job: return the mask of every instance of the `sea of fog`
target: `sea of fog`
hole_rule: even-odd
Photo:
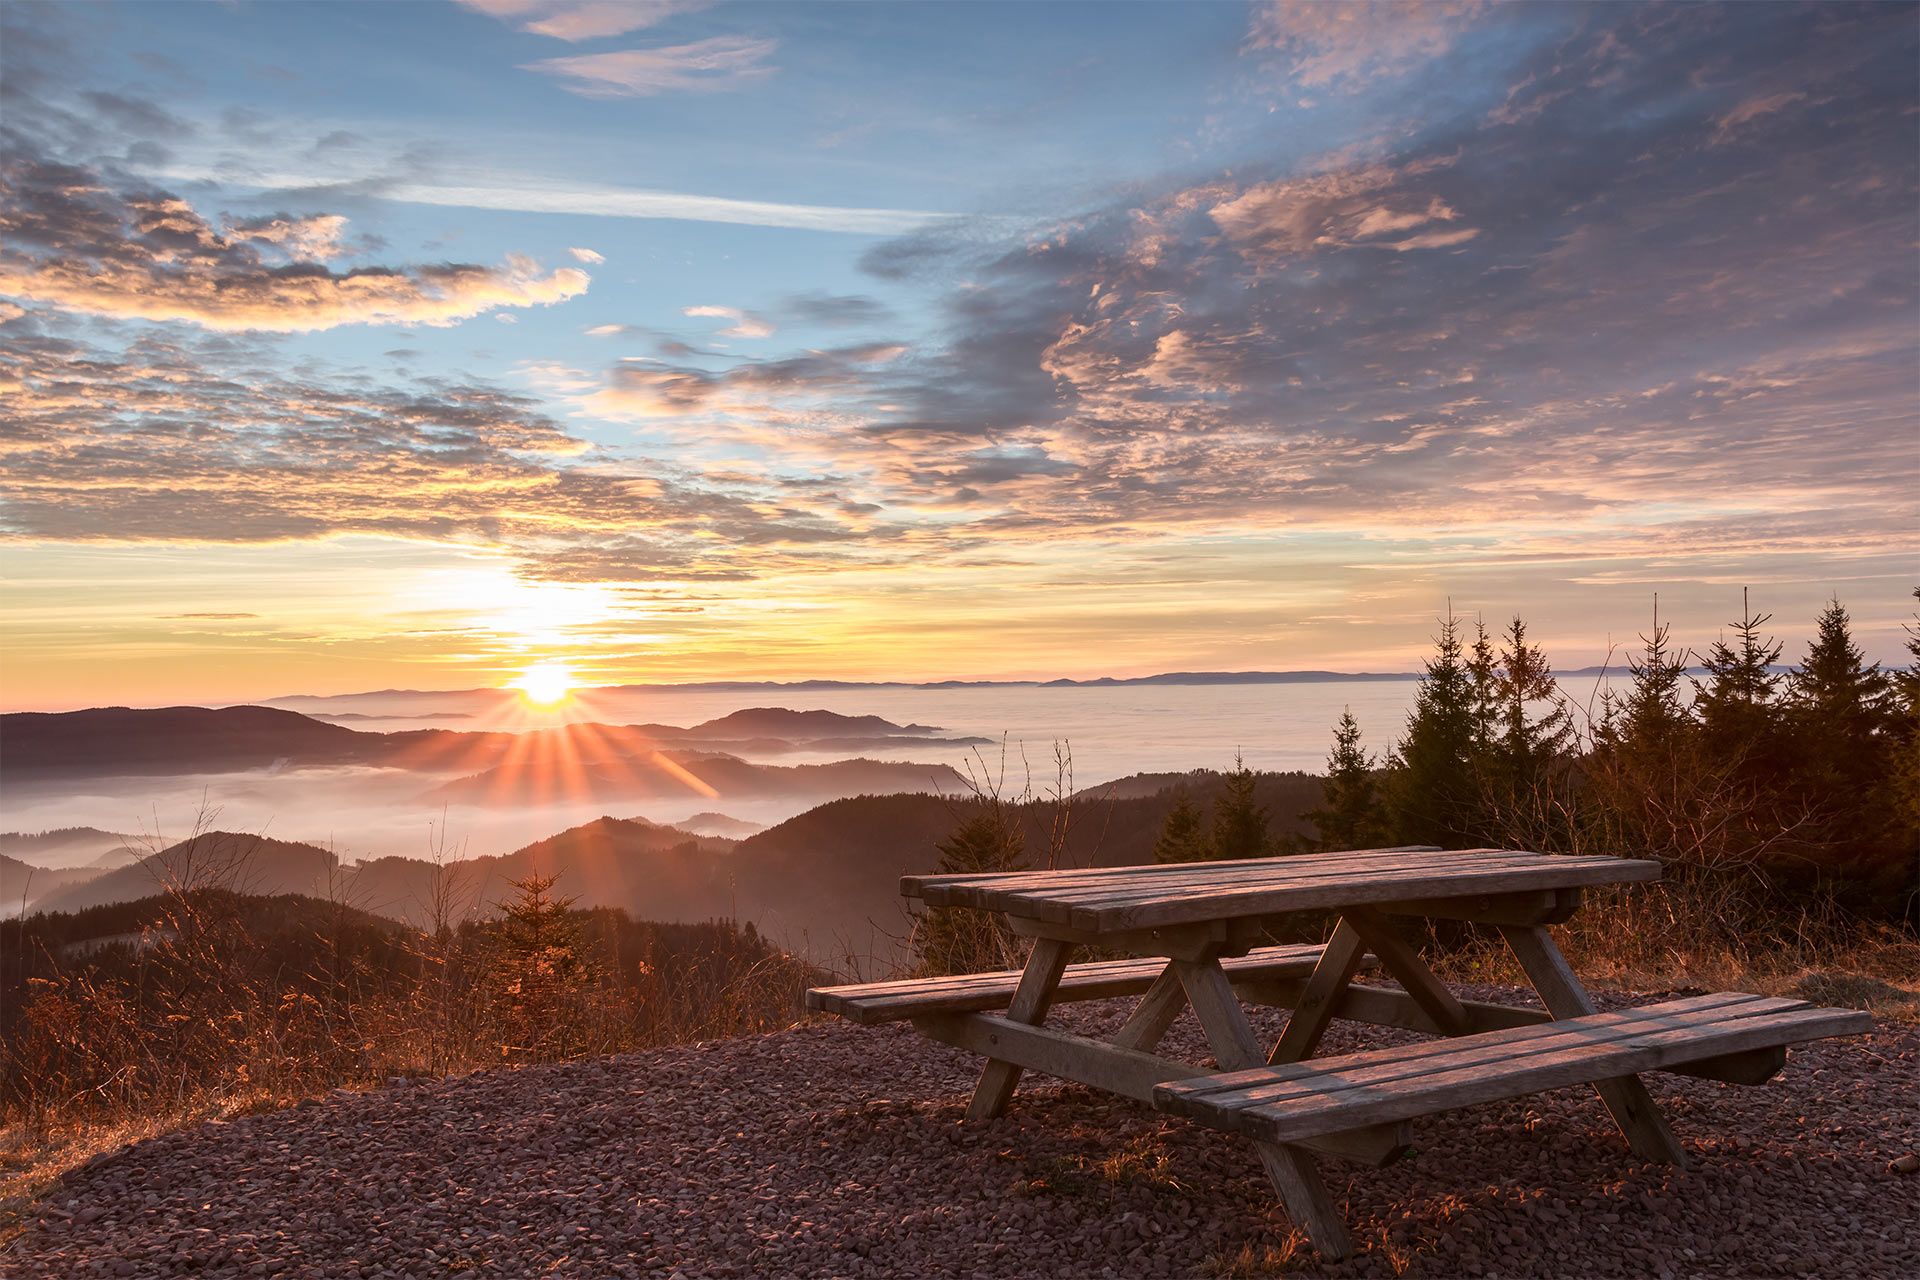
[[[1045,793],[1055,785],[1055,743],[1071,749],[1073,786],[1084,789],[1135,773],[1230,767],[1237,755],[1257,770],[1315,770],[1323,766],[1335,720],[1350,707],[1371,750],[1384,752],[1402,730],[1417,687],[1412,679],[1217,685],[870,687],[819,689],[641,689],[585,691],[581,700],[600,722],[692,725],[749,707],[774,706],[880,716],[896,723],[935,726],[945,735],[990,738],[992,747],[913,746],[855,752],[755,756],[767,764],[794,764],[857,755],[944,764],[997,782],[1004,794]],[[383,769],[304,769],[168,778],[126,778],[54,791],[10,791],[4,826],[17,832],[81,825],[172,840],[189,830],[202,807],[218,811],[218,827],[331,845],[343,858],[425,854],[437,843],[469,855],[503,853],[605,813],[672,823],[707,810],[763,824],[781,821],[815,802],[799,800],[639,800],[628,806],[604,800],[529,808],[495,809],[427,801],[421,776]],[[301,713],[356,717],[339,722],[361,730],[498,728],[454,694],[385,693],[286,701]],[[1585,705],[1598,689],[1592,677],[1575,677],[1565,693]]]

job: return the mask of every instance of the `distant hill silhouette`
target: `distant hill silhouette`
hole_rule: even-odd
[[[0,854],[0,916],[16,914],[24,907],[30,912],[49,896],[85,883],[103,874],[100,870],[84,868],[48,869],[29,864],[11,856]]]
[[[875,716],[844,716],[829,711],[754,707],[697,726],[573,724],[518,733],[432,729],[369,732],[275,707],[102,708],[62,713],[10,713],[0,717],[0,777],[10,782],[116,776],[162,776],[298,767],[359,765],[469,774],[519,762],[548,760],[587,770],[668,748],[719,754],[840,751],[934,744],[969,745],[982,740],[934,738],[930,726],[897,725]]]
[[[718,836],[734,839],[741,839],[766,829],[766,824],[735,818],[719,812],[701,812],[671,824],[678,829],[695,835]]]
[[[654,751],[608,764],[570,769],[562,765],[532,769],[516,762],[440,786],[428,793],[429,799],[482,805],[519,806],[587,799],[615,801],[694,797],[829,797],[853,792],[921,790],[947,793],[960,791],[964,784],[959,774],[948,765],[889,762],[859,758],[828,763],[791,766],[757,765],[730,755],[672,751]]]
[[[36,867],[60,869],[111,865],[128,839],[123,835],[92,827],[72,827],[30,833],[20,832],[0,833],[0,853]]]
[[[751,922],[781,945],[823,961],[855,956],[888,955],[908,927],[898,877],[938,866],[937,845],[977,800],[922,794],[870,794],[832,800],[739,841],[688,832],[637,818],[601,817],[504,855],[448,863],[445,872],[422,860],[387,856],[341,870],[332,854],[315,846],[228,833],[202,837],[197,848],[176,846],[138,866],[122,869],[40,899],[38,909],[65,911],[152,895],[165,878],[230,872],[234,886],[250,893],[334,894],[355,907],[418,924],[426,923],[437,884],[450,885],[468,908],[498,902],[511,894],[510,882],[535,874],[558,876],[557,891],[575,897],[581,907],[617,907],[650,920],[690,922],[729,917]],[[1170,787],[1132,795],[1123,784],[1109,800],[1097,799],[1100,789],[1081,794],[1063,859],[1064,865],[1124,865],[1151,862],[1154,841],[1176,793]],[[1305,831],[1299,815],[1319,802],[1320,779],[1304,774],[1261,774],[1255,797],[1271,811],[1275,833]],[[1038,802],[1011,807],[1023,829],[1030,860],[1043,858],[1053,809]],[[1204,807],[1222,785],[1219,773],[1166,774]],[[1148,775],[1135,785],[1144,788],[1161,775]]]

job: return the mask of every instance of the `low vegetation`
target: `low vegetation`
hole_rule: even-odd
[[[507,900],[467,913],[451,868],[431,928],[417,928],[319,897],[247,895],[215,884],[182,883],[155,897],[67,914],[43,914],[0,925],[0,1195],[17,1207],[75,1159],[184,1121],[283,1105],[337,1088],[369,1086],[397,1076],[444,1075],[484,1067],[556,1060],[777,1029],[800,1017],[803,991],[820,975],[762,940],[751,923],[654,924],[612,909],[578,910],[544,876],[518,881]],[[221,860],[211,847],[202,867]]]

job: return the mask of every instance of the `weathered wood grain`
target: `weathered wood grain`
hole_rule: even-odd
[[[1070,955],[1071,945],[1051,939],[1040,939],[1035,943],[1007,1011],[1007,1019],[1014,1023],[1037,1024],[1043,1021]],[[1002,1114],[1018,1082],[1020,1071],[1019,1065],[990,1058],[972,1097],[967,1114],[970,1120],[992,1119]]]
[[[1306,1064],[1264,1068],[1272,1083],[1258,1084],[1256,1071],[1165,1083],[1155,1090],[1155,1106],[1264,1141],[1291,1142],[1348,1128],[1400,1121],[1465,1106],[1654,1069],[1680,1062],[1865,1031],[1871,1020],[1861,1012],[1800,1006],[1740,1014],[1741,1005],[1730,1006],[1723,1022],[1702,1011],[1678,1018],[1661,1006],[1650,1006],[1596,1026],[1587,1018],[1559,1020],[1530,1030],[1540,1038],[1538,1052],[1513,1053],[1511,1041],[1491,1047],[1476,1042],[1511,1033],[1486,1033],[1445,1042],[1445,1052],[1411,1063],[1405,1049],[1384,1049]]]
[[[1323,1257],[1334,1261],[1351,1255],[1353,1242],[1311,1156],[1297,1147],[1256,1139],[1255,1148],[1261,1162],[1290,1216],[1305,1232]],[[1173,962],[1220,1066],[1230,1072],[1262,1062],[1261,1047],[1222,969],[1213,963],[1178,961]],[[1155,1099],[1165,1086],[1156,1086]]]
[[[1267,1056],[1267,1062],[1293,1062],[1309,1057],[1319,1043],[1336,1012],[1340,999],[1359,970],[1364,948],[1359,935],[1344,918],[1336,927],[1311,975],[1304,984],[1299,1000],[1280,1036]]]
[[[1595,1013],[1594,1004],[1543,926],[1501,926],[1501,933],[1546,1006],[1556,1019],[1576,1018]],[[1627,1140],[1631,1150],[1643,1158],[1684,1168],[1689,1164],[1685,1151],[1642,1082],[1631,1076],[1596,1081],[1594,1087]]]
[[[920,1013],[985,1011],[1009,1007],[1022,976],[1020,969],[985,973],[847,985],[810,989],[805,997],[808,1009],[839,1015],[864,1025],[906,1020]],[[1138,994],[1148,991],[1167,967],[1162,959],[1146,958],[1076,963],[1065,968],[1052,996],[1052,1004]],[[1235,981],[1269,978],[1304,977],[1311,972],[1323,949],[1318,943],[1264,947],[1222,962]],[[1168,980],[1178,990],[1177,978]]]

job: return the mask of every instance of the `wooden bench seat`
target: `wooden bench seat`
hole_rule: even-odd
[[[929,1014],[980,1012],[1008,1008],[1022,975],[1018,969],[994,972],[809,989],[805,1003],[810,1010],[837,1014],[863,1025],[905,1020]],[[1079,963],[1066,966],[1052,1003],[1145,994],[1167,965],[1163,959],[1149,958]],[[1260,947],[1241,957],[1222,960],[1222,966],[1235,983],[1303,980],[1311,974],[1325,947],[1319,944]]]
[[[1160,1083],[1152,1090],[1155,1107],[1266,1142],[1299,1143],[1362,1128],[1400,1122],[1474,1104],[1515,1098],[1548,1089],[1611,1080],[1641,1072],[1780,1050],[1789,1044],[1870,1030],[1871,1020],[1865,1012],[1816,1007],[1801,1001],[1738,993],[1715,993],[1622,1010],[1290,1064],[1262,1067]]]

